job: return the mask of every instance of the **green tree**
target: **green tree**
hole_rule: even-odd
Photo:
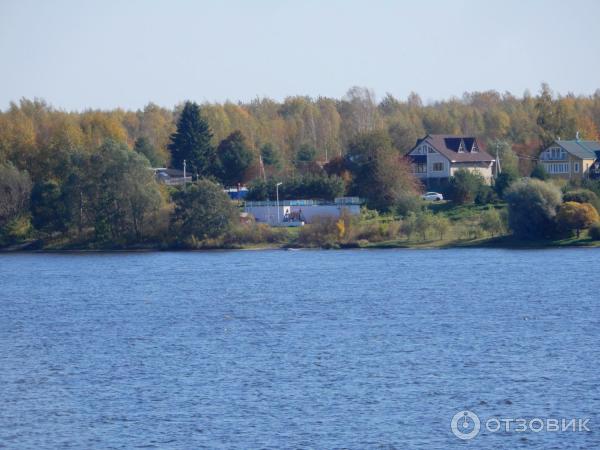
[[[150,142],[146,137],[139,137],[134,144],[134,150],[138,153],[145,156],[148,160],[152,167],[163,167],[167,164],[163,156]]]
[[[481,174],[464,169],[460,169],[453,174],[455,175],[449,178],[449,196],[452,201],[458,204],[472,203],[475,199],[478,193],[484,185],[484,180]]]
[[[542,147],[546,148],[552,144],[555,140],[561,137],[566,138],[573,136],[575,132],[576,124],[575,118],[562,101],[553,99],[553,93],[545,82],[542,86],[540,94],[535,106],[537,114],[537,121],[539,137],[542,142]]]
[[[425,240],[429,231],[433,226],[435,221],[435,216],[429,211],[422,211],[416,214],[416,228],[417,232],[421,235],[421,240]]]
[[[516,237],[523,238],[532,238],[547,237],[552,233],[556,212],[562,201],[562,196],[560,190],[552,184],[536,179],[523,179],[513,183],[506,193],[505,198],[508,204],[509,218],[509,226]]]
[[[28,172],[20,171],[10,163],[0,165],[0,228],[4,226],[11,221],[29,213],[29,204],[31,188],[32,184]]]
[[[539,180],[544,181],[548,180],[550,177],[544,166],[541,164],[537,164],[531,173],[531,178],[534,178]]]
[[[595,207],[597,211],[600,211],[600,200],[596,193],[590,190],[586,189],[576,189],[566,192],[563,196],[563,201],[568,202],[587,203],[591,204]]]
[[[512,169],[504,169],[496,178],[494,182],[494,188],[497,194],[501,198],[503,198],[506,191],[511,184],[519,178],[517,172]]]
[[[83,216],[94,228],[97,241],[126,241],[134,238],[139,240],[143,237],[145,224],[150,217],[158,211],[162,200],[157,183],[145,157],[129,150],[125,144],[107,139],[89,158],[89,162],[85,164],[81,179],[74,183],[75,194],[79,189],[80,207],[84,210]]]
[[[343,180],[339,176],[313,175],[309,174],[304,176],[285,179],[279,189],[279,198],[283,200],[302,199],[313,199],[332,200],[343,195],[345,188]],[[255,179],[249,186],[249,191],[246,198],[248,200],[264,200],[276,198],[276,180],[272,179],[265,182],[259,179]]]
[[[223,191],[222,187],[217,184],[206,179],[201,179],[186,190],[177,192],[174,197],[176,207],[173,215],[172,222],[180,237],[187,240],[192,239],[203,240],[209,238],[216,238],[221,236],[228,230],[236,218],[236,210],[229,198]]]
[[[236,130],[220,143],[217,151],[219,172],[220,178],[226,186],[231,186],[245,181],[247,172],[254,160],[254,155],[247,146],[244,136],[239,130]]]
[[[185,102],[185,104],[177,123],[177,131],[170,136],[170,141],[168,148],[171,153],[171,163],[173,167],[181,170],[183,167],[183,161],[186,160],[189,173],[196,173],[200,176],[208,176],[213,174],[216,157],[216,153],[214,148],[211,143],[212,133],[207,122],[201,117],[200,108],[195,102]]]
[[[66,210],[65,200],[63,197],[60,185],[54,181],[47,181],[34,184],[31,194],[31,204],[32,224],[37,230],[54,231],[66,231],[67,227],[68,214]]]
[[[308,163],[316,161],[317,152],[316,148],[310,145],[306,144],[302,144],[296,155],[296,159],[298,163]]]
[[[500,161],[500,165],[503,172],[507,170],[517,174],[519,170],[519,161],[518,157],[512,149],[512,144],[506,140],[497,139],[488,143],[488,150],[491,155],[495,156],[497,155]]]
[[[556,220],[559,230],[564,231],[570,231],[575,230],[578,238],[580,237],[580,231],[589,227],[594,223],[600,221],[597,210],[591,204],[568,201],[561,205],[557,215]]]
[[[596,241],[600,240],[600,222],[596,222],[590,226],[588,233],[591,239]]]
[[[440,214],[433,215],[431,222],[431,226],[438,235],[440,240],[443,240],[446,235],[451,228],[451,222],[447,217]]]
[[[270,143],[267,143],[262,146],[260,150],[263,163],[268,166],[272,166],[279,167],[280,163],[279,154],[274,145]]]
[[[481,216],[481,220],[480,224],[482,229],[491,235],[492,237],[501,234],[504,230],[504,224],[502,218],[500,214],[496,209],[492,207],[483,212]]]
[[[350,187],[351,194],[365,198],[369,207],[384,211],[394,207],[399,201],[403,195],[417,193],[417,183],[408,166],[404,161],[400,159],[397,150],[393,148],[390,138],[385,131],[375,131],[358,135],[350,142],[348,151],[346,156],[347,166],[352,175],[352,183]]]

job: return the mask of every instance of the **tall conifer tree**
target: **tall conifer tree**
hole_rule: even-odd
[[[168,148],[171,153],[172,159],[171,163],[173,167],[181,170],[183,167],[183,161],[186,160],[188,173],[203,176],[208,176],[212,174],[214,167],[216,153],[211,141],[213,135],[208,124],[201,116],[199,106],[194,102],[187,101],[177,123],[177,131],[170,136],[170,141]]]

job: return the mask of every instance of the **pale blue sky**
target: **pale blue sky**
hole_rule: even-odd
[[[235,0],[207,1],[179,0],[0,0],[0,110],[22,97],[42,97],[58,108],[72,109],[125,107],[138,109],[150,101],[169,107],[185,99],[200,101],[248,100],[260,95],[280,100],[290,95],[342,97],[351,85],[371,87],[380,99],[387,92],[402,98],[415,90],[425,101],[460,96],[466,91],[494,89],[520,95],[527,89],[536,92],[543,80],[559,93],[591,94],[600,87],[600,0],[584,0],[420,1]]]

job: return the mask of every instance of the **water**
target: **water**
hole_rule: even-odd
[[[63,448],[241,448],[350,448],[354,449],[455,448],[589,448],[600,446],[600,295],[600,252],[590,249],[527,251],[460,250],[288,251],[56,255],[50,254],[0,255],[0,447],[24,449]],[[466,408],[485,418],[590,418],[590,432],[494,432],[484,429],[471,441],[460,441],[450,431],[451,416]]]

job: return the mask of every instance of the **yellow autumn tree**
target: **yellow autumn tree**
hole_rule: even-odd
[[[570,201],[562,204],[556,217],[557,224],[560,230],[565,231],[571,231],[575,230],[578,238],[580,235],[580,231],[583,229],[589,228],[592,224],[600,221],[600,218],[595,208],[589,203],[570,202]]]

